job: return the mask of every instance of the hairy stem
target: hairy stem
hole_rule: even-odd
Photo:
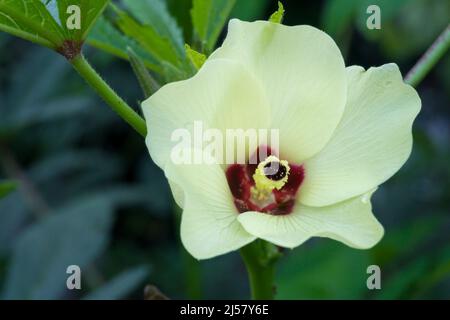
[[[280,254],[275,246],[262,240],[257,240],[242,248],[240,252],[246,267],[248,274],[252,299],[257,300],[270,300],[274,299],[275,293],[275,287],[274,283],[275,273],[275,264],[278,259]]]
[[[140,134],[145,137],[147,132],[144,119],[139,115],[120,97],[116,93],[101,77],[92,67],[81,53],[73,59],[70,62],[80,75],[115,112]]]
[[[440,35],[409,72],[405,77],[405,82],[415,87],[421,82],[428,73],[443,56],[450,46],[450,25],[448,25],[444,31]]]

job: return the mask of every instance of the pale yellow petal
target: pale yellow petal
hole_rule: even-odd
[[[236,250],[254,240],[255,237],[246,232],[237,219],[238,215],[224,172],[219,165],[178,165],[168,162],[165,172],[168,179],[184,192],[181,228],[181,239],[185,247],[191,255],[198,259],[207,259]]]
[[[192,147],[200,147],[193,145],[195,138],[202,142],[204,132],[210,128],[217,128],[221,130],[228,128],[268,128],[269,112],[268,104],[261,86],[251,73],[246,70],[245,66],[230,60],[220,59],[206,62],[198,73],[191,79],[168,84],[163,87],[143,103],[143,109],[147,124],[148,132],[146,142],[153,160],[162,169],[170,157],[173,149],[181,140],[177,137],[172,140],[172,136],[175,131],[183,128],[187,130],[191,137]],[[195,132],[195,123],[201,124],[200,135]]]
[[[239,215],[239,221],[250,234],[283,247],[293,248],[301,244],[312,237],[327,237],[342,242],[351,247],[362,249],[366,249],[375,245],[382,237],[384,233],[383,228],[373,215],[371,211],[370,195],[366,194],[334,205],[323,207],[310,207],[298,204],[291,214],[278,216],[255,212],[247,212]]]
[[[412,146],[412,124],[420,109],[421,104],[419,96],[411,86],[404,84],[398,67],[394,64],[387,64],[380,67],[370,69],[365,72],[363,68],[354,66],[347,69],[349,90],[346,108],[342,119],[329,142],[321,152],[305,162],[305,179],[300,190],[301,202],[307,205],[316,206],[322,206],[332,204],[350,198],[374,188],[388,179],[397,172],[409,157]]]
[[[272,123],[272,128],[280,130],[280,147],[283,158],[296,162],[301,162],[317,153],[327,142],[338,123],[343,113],[346,97],[346,82],[344,61],[338,48],[332,39],[322,31],[310,26],[287,26],[265,21],[245,22],[234,19],[229,22],[228,34],[222,47],[215,51],[210,59],[231,59],[245,65],[260,80],[270,102]]]

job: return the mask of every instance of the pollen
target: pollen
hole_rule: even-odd
[[[261,162],[258,165],[253,176],[255,183],[253,194],[259,198],[264,198],[265,195],[269,194],[275,189],[279,190],[287,183],[290,170],[289,163],[285,160],[280,160],[275,156],[271,155]]]

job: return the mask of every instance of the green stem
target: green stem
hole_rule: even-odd
[[[180,244],[180,255],[181,261],[183,265],[184,277],[185,294],[188,299],[201,300],[203,295],[202,284],[202,276],[201,265],[199,261],[195,259],[188,253],[184,247]],[[181,218],[182,214],[182,209],[175,203],[173,203],[173,208],[174,208],[176,228],[180,235]],[[179,239],[181,243],[181,239]]]
[[[146,124],[143,118],[136,113],[124,100],[117,95],[114,91],[89,64],[82,54],[69,61],[72,65],[85,80],[114,111],[129,124],[140,134],[145,137],[147,132],[146,128]]]
[[[450,45],[450,25],[448,25],[444,31],[440,35],[430,47],[419,60],[416,64],[408,73],[405,77],[405,82],[415,87],[419,84],[445,53],[449,49]]]
[[[201,300],[203,295],[202,284],[202,276],[201,263],[197,260],[192,257],[184,248],[179,248],[182,250],[181,254],[184,267],[185,292],[187,299]]]
[[[275,291],[274,279],[275,277],[275,264],[280,255],[276,247],[269,243],[261,240],[257,240],[242,248],[240,252],[246,267],[248,274],[252,299],[257,300],[270,300],[274,299]]]

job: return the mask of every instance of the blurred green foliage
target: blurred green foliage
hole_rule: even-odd
[[[164,174],[151,162],[142,139],[133,132],[93,94],[63,59],[50,51],[0,33],[0,196],[4,196],[0,202],[0,298],[50,299],[63,298],[104,299],[143,298],[143,287],[150,282],[171,298],[248,298],[248,287],[245,269],[237,253],[197,263],[180,246],[177,217]],[[411,158],[400,172],[378,190],[374,197],[374,211],[387,230],[384,239],[372,250],[358,251],[327,239],[315,239],[294,250],[285,250],[277,272],[278,298],[295,299],[379,299],[450,298],[450,58],[448,54],[418,88],[424,106],[414,129],[415,145]],[[118,1],[97,22],[89,36],[87,55],[111,85],[135,107],[144,97],[127,59],[130,46],[160,84],[190,76],[194,70],[186,67],[185,41],[196,50],[209,53],[223,37],[222,27],[230,16],[247,20],[266,19],[277,9],[277,1],[257,0],[220,1],[174,0],[144,0],[140,1]],[[285,0],[284,24],[311,24],[325,30],[334,38],[345,55],[347,65],[359,64],[365,67],[391,62],[397,63],[405,74],[450,20],[450,2],[438,0],[364,1],[353,0],[301,1]],[[83,269],[82,290],[68,291],[65,286],[67,265],[78,264]],[[368,3],[381,6],[382,30],[368,30],[365,26]],[[382,271],[382,289],[371,291],[366,288],[367,265],[378,264]],[[10,183],[3,184],[3,179],[12,179],[17,189]]]
[[[0,184],[0,199],[6,196],[13,191],[14,191],[16,187],[16,183],[13,181],[1,181]]]

